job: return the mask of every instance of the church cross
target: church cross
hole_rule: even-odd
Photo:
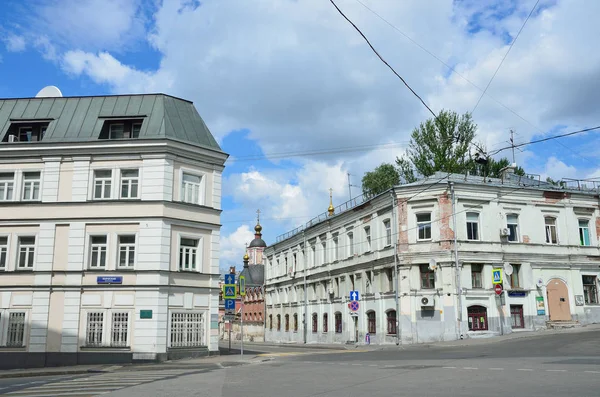
[[[257,223],[259,223],[260,219],[260,209],[257,209]]]

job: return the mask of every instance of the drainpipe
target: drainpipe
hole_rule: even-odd
[[[303,272],[304,294],[304,310],[303,327],[304,325],[303,334],[303,340],[305,345],[307,342],[307,281],[306,277],[307,271],[307,260],[306,258],[308,250],[307,251],[305,231],[303,231]]]
[[[395,298],[396,310],[396,345],[401,344],[401,335],[400,320],[401,316],[400,307],[398,277],[397,259],[398,255],[397,250],[398,232],[397,234],[398,225],[398,221],[395,210],[396,202],[395,192],[393,187],[391,192],[392,202],[392,218],[394,227],[392,231],[393,235],[394,247],[394,264],[393,277]]]
[[[456,277],[457,308],[458,336],[463,340],[462,327],[462,306],[461,283],[461,270],[459,264],[457,240],[456,212],[455,206],[455,202],[454,183],[449,181],[451,191],[452,211],[453,224],[454,246],[455,265]]]

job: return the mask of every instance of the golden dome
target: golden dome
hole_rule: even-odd
[[[256,232],[257,233],[261,233],[262,229],[262,226],[261,225],[257,223],[257,224],[254,229]]]
[[[335,210],[335,209],[332,202],[332,190],[331,188],[329,189],[330,193],[330,203],[327,211],[328,211],[329,216],[332,216],[334,214]]]
[[[249,256],[247,252],[246,252],[243,258],[244,261],[248,261],[249,260]]]

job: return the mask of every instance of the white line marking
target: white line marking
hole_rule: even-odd
[[[533,371],[533,369],[516,369],[519,371]]]
[[[444,367],[441,368],[445,369],[456,369],[456,367],[452,366],[448,366]]]
[[[567,370],[561,369],[556,369],[552,370],[545,370],[548,372],[567,372]]]
[[[489,370],[494,370],[501,371],[505,369],[503,368],[489,368]]]
[[[463,367],[463,369],[468,370],[476,370],[479,368],[473,367]]]
[[[352,366],[362,366],[362,364],[353,363]]]
[[[600,371],[584,371],[585,373],[589,373],[600,374]]]
[[[341,365],[346,365],[347,367],[348,363],[338,363]]]
[[[377,365],[375,364],[370,364],[369,367],[377,367]]]

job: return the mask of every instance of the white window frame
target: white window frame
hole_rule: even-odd
[[[14,201],[15,199],[15,188],[17,184],[16,181],[16,172],[12,171],[2,171],[0,174],[12,174],[12,181],[7,179],[8,180],[0,180],[0,185],[3,185],[4,189],[4,194],[0,197],[0,201]],[[12,185],[11,190],[11,194],[9,198],[7,193],[8,189],[8,185],[10,184]]]
[[[339,239],[339,235],[337,234],[332,237],[333,246],[332,253],[332,262],[334,262],[338,260]]]
[[[431,241],[432,239],[432,213],[430,212],[420,212],[416,214],[415,213],[415,217],[417,226],[417,241]],[[427,226],[428,224],[429,233],[429,237],[421,238],[420,236],[421,226]],[[429,217],[429,221],[420,221],[418,220],[420,215],[428,215]],[[423,230],[427,230],[425,227]]]
[[[206,201],[206,184],[207,174],[200,171],[182,167],[179,171],[179,201],[191,204],[200,205],[205,205]],[[194,202],[186,201],[184,194],[184,183],[183,179],[185,173],[194,176],[196,176],[200,178],[198,197],[198,202]]]
[[[41,201],[42,191],[42,182],[43,174],[42,170],[26,169],[28,170],[23,170],[21,178],[22,183],[20,184],[22,185],[20,190],[21,194],[21,201]],[[25,198],[25,187],[28,182],[35,185],[36,181],[38,185],[38,198]],[[39,173],[39,179],[34,179],[26,180],[26,173]],[[30,190],[33,192],[35,189]]]
[[[90,198],[93,200],[110,200],[114,195],[115,186],[114,179],[115,172],[112,168],[98,167],[99,168],[94,168],[90,170],[91,174],[91,191]],[[110,193],[108,197],[104,197],[105,183],[102,183],[102,197],[96,197],[95,193],[96,193],[96,180],[108,181],[110,184]],[[110,178],[104,178],[106,177],[98,178],[96,176],[96,172],[100,171],[106,171],[110,172]]]
[[[583,246],[588,247],[588,246],[592,246],[592,241],[590,229],[590,220],[586,218],[578,218],[578,238],[581,233],[582,228],[583,229],[587,230],[587,232],[588,244],[581,244],[581,240],[579,245],[583,247]],[[581,221],[586,222],[587,226],[584,227],[580,226],[580,222],[583,222]]]
[[[475,211],[468,211],[465,215],[466,235],[466,239],[469,241],[481,241],[481,215],[479,212]],[[477,234],[476,238],[469,238],[469,224],[473,223],[477,225]],[[475,222],[469,220],[469,214],[476,214],[477,216],[477,221]]]
[[[33,271],[36,267],[36,255],[38,250],[37,248],[38,242],[38,238],[37,234],[25,233],[20,233],[15,236],[16,240],[16,252],[14,253],[15,257],[15,269],[18,271]],[[33,245],[33,262],[32,267],[20,267],[20,256],[21,246],[20,239],[28,237],[33,237],[35,241]],[[29,254],[28,252],[27,258],[29,258]]]
[[[116,267],[119,269],[125,269],[132,270],[136,268],[138,255],[138,233],[129,233],[123,232],[121,233],[117,233],[116,240],[117,247],[116,252],[117,255],[116,260]],[[121,265],[120,259],[121,255],[121,248],[122,246],[130,248],[133,248],[133,253],[134,257],[133,262],[131,266],[127,265]],[[132,236],[135,240],[133,244],[129,243],[121,244],[120,239],[122,237],[128,237]],[[128,260],[130,251],[128,249],[126,256]]]
[[[120,199],[138,199],[140,196],[140,190],[141,186],[140,179],[141,173],[139,168],[132,167],[134,168],[124,168],[119,170],[120,181],[119,186],[119,195]],[[123,173],[129,171],[137,171],[137,177],[124,177]],[[134,181],[137,186],[137,191],[135,196],[131,195],[132,188]],[[124,196],[123,191],[124,184],[127,184],[127,189],[128,195]]]
[[[557,222],[557,217],[551,216],[544,216],[544,218],[545,244],[552,245],[558,245],[559,243],[558,231]],[[554,228],[554,234],[556,238],[555,242],[551,241],[551,229]],[[552,219],[554,222],[553,226],[546,223],[548,219]]]
[[[29,309],[0,309],[0,346],[5,347],[22,348],[27,346],[29,329]],[[21,346],[7,346],[9,323],[10,313],[25,313],[24,324],[23,338],[23,342]]]
[[[179,233],[178,236],[177,262],[177,271],[182,272],[194,272],[203,273],[203,236],[188,234]],[[195,269],[182,269],[180,261],[182,244],[181,243],[182,239],[192,239],[198,241],[196,248],[196,260]],[[283,270],[287,272],[287,269]]]
[[[519,214],[515,213],[510,213],[506,215],[506,223],[507,227],[510,231],[511,235],[507,238],[508,242],[513,243],[518,243],[520,239]],[[515,232],[516,236],[512,236],[512,231],[509,227],[509,225],[515,225]],[[516,223],[509,222],[509,217],[510,217],[513,216],[517,218]]]
[[[108,130],[109,139],[125,139],[125,123],[120,123],[117,122],[113,123],[109,123],[109,132]],[[114,126],[120,126],[122,127],[122,131],[123,137],[121,138],[117,138],[113,137],[113,131],[112,131]]]
[[[131,125],[130,138],[139,138],[139,134],[141,133],[141,130],[143,122],[138,122],[140,123],[132,123]],[[140,129],[138,133],[138,136],[136,137],[132,136],[134,135],[134,127],[139,125]]]
[[[382,223],[384,230],[386,240],[385,241],[384,247],[387,247],[392,245],[392,235],[391,220],[390,218],[382,220]]]
[[[371,226],[369,225],[365,226],[364,225],[363,229],[365,236],[365,241],[366,247],[365,252],[369,252],[372,250],[371,231]]]
[[[0,234],[0,239],[2,238],[6,238],[6,244],[4,245],[0,245],[0,265],[1,263],[1,259],[3,253],[5,262],[3,267],[0,267],[0,271],[8,271],[9,269],[10,259],[9,255],[11,243],[11,236],[8,234]]]
[[[88,270],[109,270],[110,241],[111,243],[110,234],[106,233],[87,233],[87,256],[86,261]],[[106,244],[98,244],[98,246],[104,246],[106,251],[105,255],[106,261],[104,266],[92,266],[92,251],[94,247],[91,239],[95,237],[106,237]],[[100,258],[101,254],[97,257]]]
[[[207,341],[209,337],[207,327],[207,319],[208,315],[206,310],[169,310],[168,319],[168,329],[167,340],[168,348],[183,348],[202,347],[207,346]],[[173,319],[173,314],[199,314],[201,317],[201,325],[200,329],[202,330],[200,341],[200,344],[194,345],[184,345],[174,346],[171,335],[172,335]],[[184,330],[187,327],[183,327]],[[185,335],[185,332],[182,334]]]
[[[347,252],[347,256],[349,257],[353,257],[355,253],[354,246],[354,235],[353,231],[347,231],[347,245],[348,247]]]
[[[133,313],[135,312],[128,308],[119,309],[90,308],[82,310],[83,318],[83,332],[82,345],[86,348],[113,348],[117,349],[130,348],[132,343],[131,337],[131,333],[133,321]],[[113,345],[112,335],[113,329],[113,315],[117,313],[127,313],[127,343],[124,345]],[[90,313],[103,313],[102,326],[101,344],[88,345],[88,336],[89,326],[88,317]]]
[[[600,278],[598,274],[589,274],[583,273],[582,275],[581,273],[582,285],[582,291],[584,295],[584,304],[587,306],[589,305],[592,306],[598,306],[600,303],[600,294],[598,282],[599,278]],[[591,285],[596,288],[595,289],[595,297],[596,303],[586,302],[585,299],[588,296],[585,292],[585,286],[587,285]],[[594,280],[595,284],[583,284],[583,277],[594,277]]]

